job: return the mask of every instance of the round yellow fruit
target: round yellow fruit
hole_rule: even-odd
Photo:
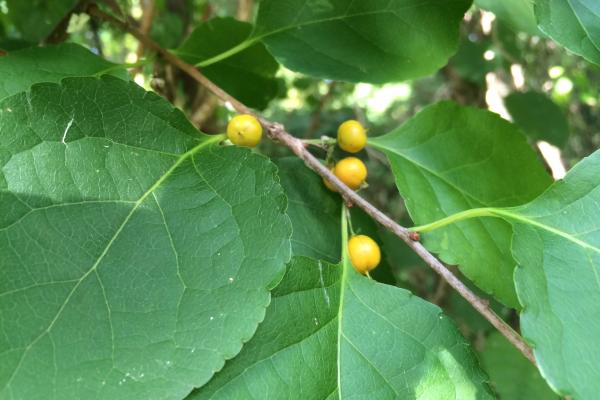
[[[367,142],[367,136],[365,128],[361,124],[361,123],[355,120],[347,120],[339,126],[337,135],[338,145],[344,150],[351,153],[355,153],[361,151],[365,146]]]
[[[357,235],[350,238],[348,242],[348,249],[351,261],[356,271],[362,274],[365,274],[377,267],[381,259],[381,253],[378,245],[371,237],[364,235]]]
[[[262,135],[262,127],[259,121],[252,115],[243,114],[236,116],[230,120],[227,126],[227,135],[230,141],[236,145],[248,147],[254,147],[261,141]]]
[[[348,157],[339,161],[335,166],[333,171],[336,176],[349,187],[354,190],[359,189],[364,183],[367,177],[367,169],[364,163],[359,159],[355,157]]]

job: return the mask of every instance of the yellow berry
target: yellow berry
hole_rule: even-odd
[[[363,235],[357,235],[350,238],[348,242],[348,249],[351,261],[356,271],[362,274],[365,274],[377,267],[381,259],[381,253],[378,244],[370,237]]]
[[[349,187],[355,190],[361,187],[367,178],[367,169],[364,163],[359,159],[355,157],[348,157],[339,161],[335,166],[333,171],[336,176]]]
[[[254,116],[245,114],[241,115],[238,115],[230,120],[227,126],[227,135],[230,141],[236,145],[248,147],[255,147],[260,142],[262,135],[262,127],[259,121]]]
[[[361,151],[365,146],[367,142],[367,136],[365,128],[361,124],[361,123],[355,120],[348,120],[339,125],[337,137],[339,146],[344,150],[351,153],[355,153]]]

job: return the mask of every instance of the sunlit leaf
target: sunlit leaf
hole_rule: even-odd
[[[0,102],[0,276],[0,398],[13,399],[155,399],[180,399],[205,382],[252,337],[270,299],[269,291],[281,278],[290,254],[290,224],[285,212],[286,202],[272,163],[246,149],[216,146],[221,137],[211,137],[198,133],[180,112],[158,96],[115,77],[69,78],[58,84],[37,84],[29,92],[17,94]]]
[[[513,253],[519,265],[515,273],[515,279],[518,296],[524,308],[521,317],[522,333],[533,345],[536,358],[543,375],[559,394],[571,396],[575,399],[594,399],[600,390],[600,366],[597,362],[600,357],[600,325],[597,318],[600,312],[600,151],[596,151],[593,155],[583,160],[568,173],[565,179],[557,182],[544,194],[527,205],[503,211],[503,215],[514,223]]]
[[[437,307],[414,296],[402,289],[378,283],[355,273],[351,266],[334,265],[297,256],[289,266],[284,281],[273,291],[273,300],[257,333],[236,358],[228,362],[209,384],[193,393],[188,399],[303,399],[405,399],[414,398],[443,400],[458,399],[465,400],[493,398],[488,390],[485,377],[468,345],[453,325]]]
[[[383,136],[370,139],[370,145],[384,152],[388,157],[399,190],[416,225],[426,224],[463,210],[485,206],[499,206],[520,205],[539,195],[552,181],[521,133],[515,126],[488,111],[462,107],[446,101],[426,108],[399,128]],[[430,250],[439,254],[442,260],[450,264],[457,264],[465,275],[483,289],[510,307],[518,307],[512,278],[515,262],[510,251],[511,225],[499,219],[480,219],[459,222],[423,236],[424,244]]]
[[[600,65],[600,3],[596,0],[535,0],[535,13],[541,30],[558,43],[572,52],[581,56],[589,61]]]

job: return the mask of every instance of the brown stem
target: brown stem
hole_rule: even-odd
[[[152,23],[155,13],[155,0],[142,0],[141,5],[143,11],[140,26],[140,31],[143,35],[147,36],[150,31]],[[142,58],[144,54],[145,49],[145,45],[143,41],[139,41],[138,47],[136,53],[137,58],[138,60]],[[134,76],[143,70],[141,66],[134,68],[131,72],[132,76]]]
[[[361,208],[375,220],[405,242],[417,254],[496,328],[502,334],[529,360],[535,364],[535,360],[531,349],[520,336],[491,309],[488,301],[479,297],[475,294],[420,243],[411,239],[410,232],[404,227],[398,224],[374,206],[345,185],[318,159],[309,152],[302,141],[288,133],[281,124],[270,121],[254,112],[248,107],[230,95],[203,75],[197,68],[185,62],[161,47],[136,29],[117,19],[104,13],[93,5],[88,9],[90,14],[103,19],[119,27],[145,43],[146,47],[154,50],[158,53],[168,62],[182,70],[213,93],[223,101],[230,104],[236,111],[256,116],[267,130],[270,138],[286,146],[311,169],[333,184],[346,202]]]
[[[336,86],[336,82],[333,81],[328,84],[327,92],[320,98],[318,103],[314,111],[308,128],[304,136],[306,138],[311,138],[313,135],[319,128],[321,124],[321,116],[323,109],[332,96]]]
[[[237,19],[241,21],[249,21],[251,18],[252,14],[253,0],[238,0],[238,7],[236,15]]]

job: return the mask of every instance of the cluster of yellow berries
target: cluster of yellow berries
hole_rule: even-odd
[[[365,165],[359,158],[353,156],[344,158],[336,163],[331,169],[334,175],[350,188],[357,191],[365,182],[367,177],[367,169]],[[367,140],[367,136],[365,128],[358,121],[352,120],[348,120],[341,124],[338,129],[337,138],[338,145],[344,150],[351,153],[355,153],[360,151],[366,146]],[[325,186],[332,191],[336,191],[335,187],[331,184],[328,180],[324,179]]]
[[[348,250],[352,264],[359,273],[366,274],[377,266],[381,259],[381,253],[378,244],[370,237],[363,235],[354,235],[348,242]],[[260,141],[262,137],[262,127],[259,121],[252,115],[238,115],[231,119],[227,126],[227,137],[234,144],[247,147],[255,147]],[[367,177],[367,169],[365,165],[359,158],[350,156],[338,161],[331,169],[334,175],[350,188],[356,190],[363,186]],[[367,145],[367,136],[365,128],[357,120],[347,120],[338,127],[337,142],[340,148],[347,152],[356,153],[362,150]],[[337,190],[328,180],[324,179],[325,186],[335,192]]]

